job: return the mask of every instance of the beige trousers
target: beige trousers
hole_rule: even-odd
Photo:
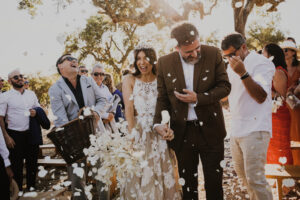
[[[273,200],[271,189],[265,178],[265,168],[267,151],[270,139],[270,133],[265,131],[257,131],[259,132],[254,132],[247,136],[243,137],[231,137],[231,151],[235,170],[238,176],[243,182],[246,187],[250,197],[250,200]]]

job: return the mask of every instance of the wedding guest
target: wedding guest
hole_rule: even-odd
[[[73,57],[69,54],[65,54],[58,58],[56,65],[58,72],[61,76],[59,80],[51,86],[49,90],[50,102],[53,113],[57,118],[54,122],[55,127],[59,127],[78,117],[79,110],[84,107],[96,107],[92,113],[98,122],[106,106],[106,100],[96,83],[91,77],[81,76],[78,73],[78,64],[77,59]],[[72,165],[68,165],[67,168],[69,177],[71,181],[72,195],[72,200],[86,200],[87,198],[85,194],[86,174],[84,173],[82,178],[78,176],[74,173]],[[101,183],[97,182],[100,185],[98,189],[99,195],[99,199],[104,200],[109,198],[108,192],[101,190],[105,185]],[[79,161],[75,163],[78,167],[82,167],[86,170],[86,161]],[[81,195],[73,195],[77,192]]]
[[[123,116],[122,108],[124,108],[123,96],[121,92],[114,86],[114,81],[112,75],[108,73],[105,74],[105,79],[103,80],[103,84],[107,86],[109,90],[112,95],[117,95],[119,96],[121,100],[116,110],[115,117],[116,122],[119,122],[119,118],[125,119],[124,118],[124,114]]]
[[[96,83],[99,87],[101,92],[105,98],[107,103],[113,97],[107,86],[104,83],[103,85],[103,81],[105,78],[105,71],[103,66],[99,64],[96,64],[93,68],[91,74]],[[115,111],[110,111],[112,112],[104,112],[101,116],[102,120],[103,118],[104,123],[110,122],[114,119],[115,113]]]
[[[9,200],[10,198],[10,183],[13,177],[13,173],[11,168],[11,164],[9,158],[9,152],[6,146],[2,131],[0,128],[0,185],[1,189],[0,191],[1,199],[4,199]]]
[[[231,145],[231,151],[235,170],[238,176],[246,187],[251,200],[273,200],[272,193],[266,180],[264,167],[266,162],[267,152],[269,142],[272,132],[272,120],[271,116],[272,108],[271,99],[272,101],[271,92],[272,80],[275,70],[274,64],[264,56],[258,54],[254,51],[250,52],[247,47],[245,39],[240,33],[234,33],[226,36],[222,41],[221,46],[223,53],[223,57],[229,60],[229,66],[227,70],[232,87],[229,97],[229,103],[232,116],[231,135],[230,139]]]
[[[2,94],[0,100],[0,124],[6,144],[10,152],[11,167],[14,174],[14,178],[18,185],[20,191],[23,191],[23,169],[24,159],[26,162],[26,184],[28,191],[31,187],[35,187],[37,168],[37,161],[39,149],[39,143],[33,142],[32,135],[30,128],[30,117],[38,117],[35,108],[40,107],[37,97],[33,91],[24,89],[24,79],[19,70],[14,70],[8,74],[8,82],[12,85],[12,89]],[[7,127],[6,129],[5,122],[7,122]]]
[[[285,60],[287,65],[288,77],[288,87],[295,87],[297,84],[300,78],[300,64],[298,60],[297,53],[300,53],[300,52],[295,43],[291,41],[285,41],[281,44],[281,48],[284,50],[285,56]],[[290,137],[291,141],[300,141],[300,109],[290,109],[290,107],[288,107],[290,110],[291,123],[290,130]],[[294,150],[293,148],[292,152],[294,165],[300,165],[300,150]],[[300,97],[299,95],[298,98]]]
[[[164,138],[152,130],[157,94],[156,63],[156,55],[155,50],[150,46],[142,45],[135,48],[134,53],[134,63],[135,73],[125,76],[124,80],[123,89],[125,108],[125,113],[128,124],[129,131],[133,136],[133,147],[139,147],[144,153],[143,159],[147,162],[147,166],[143,168],[140,176],[137,174],[132,177],[129,177],[121,192],[121,199],[132,200],[148,200],[152,199],[159,200],[180,200],[181,196],[176,186],[174,159],[167,145],[167,140],[172,140],[174,136],[172,130]]]
[[[88,69],[87,71],[86,66],[82,66],[84,65],[80,66],[79,65],[79,70],[78,74],[82,76],[83,75],[84,76],[88,76]]]
[[[0,77],[0,94],[4,91],[2,91],[4,84],[4,79],[2,79],[1,75]]]
[[[177,41],[176,51],[175,51],[158,59],[157,88],[158,92],[156,108],[154,120],[154,130],[163,137],[169,133],[169,127],[165,124],[161,124],[161,111],[168,110],[171,117],[171,128],[174,132],[174,139],[168,142],[169,146],[175,151],[178,162],[179,174],[185,181],[183,188],[183,199],[198,199],[198,166],[200,157],[202,163],[205,183],[206,197],[209,200],[223,199],[223,190],[222,185],[223,169],[219,164],[224,158],[224,140],[226,133],[222,109],[220,104],[220,100],[228,95],[231,88],[222,58],[220,50],[215,47],[205,45],[200,43],[198,30],[193,24],[187,23],[182,23],[173,28],[171,32],[171,37]]]
[[[27,77],[24,77],[24,89],[28,89],[29,87],[29,82]]]
[[[288,87],[288,82],[287,67],[285,61],[285,56],[283,50],[276,44],[271,43],[265,46],[263,50],[263,55],[271,60],[274,64],[276,68],[275,74],[273,78],[272,85],[272,96],[275,101],[278,97],[282,100],[282,104],[276,111],[272,113],[272,137],[269,144],[267,155],[267,163],[272,164],[286,164],[290,165],[293,164],[293,160],[290,145],[290,114],[285,101],[287,91]],[[280,157],[285,157],[288,161],[285,163],[281,163],[279,159]]]

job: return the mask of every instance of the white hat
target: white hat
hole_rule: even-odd
[[[300,50],[299,50],[294,42],[287,40],[285,41],[282,43],[281,43],[280,47],[283,49],[291,49],[295,51],[296,51],[298,59],[300,58]]]

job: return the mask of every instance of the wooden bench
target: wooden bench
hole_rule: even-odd
[[[63,160],[65,159],[38,159],[38,165],[49,166],[59,167],[60,166],[65,166],[68,164]]]
[[[298,141],[291,141],[291,149],[294,150],[300,150],[300,142]]]
[[[58,154],[57,153],[56,148],[54,144],[43,144],[45,145],[40,145],[39,148],[39,158],[43,158],[43,150],[53,150],[55,154],[54,155],[54,156]]]
[[[276,179],[277,180],[278,194],[279,200],[282,200],[282,180],[287,178],[300,179],[300,166],[286,165],[285,164],[283,168],[281,165],[275,164],[266,164],[265,167],[265,172],[266,178]]]

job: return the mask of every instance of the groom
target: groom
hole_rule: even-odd
[[[176,47],[177,51],[162,57],[158,60],[158,95],[154,120],[154,130],[167,139],[173,139],[170,135],[174,129],[174,139],[169,142],[169,146],[175,151],[178,161],[179,173],[180,177],[185,179],[185,183],[183,186],[183,199],[189,200],[193,199],[198,200],[198,174],[199,155],[202,163],[205,183],[206,196],[208,200],[218,200],[223,199],[222,178],[223,170],[219,163],[224,159],[224,139],[226,132],[222,110],[219,101],[230,93],[231,88],[221,55],[219,49],[209,46],[200,44],[198,32],[194,25],[187,23],[183,23],[174,28],[171,33],[171,37],[176,39],[178,43]],[[161,110],[168,110],[171,117],[171,131],[165,124],[161,124]]]

